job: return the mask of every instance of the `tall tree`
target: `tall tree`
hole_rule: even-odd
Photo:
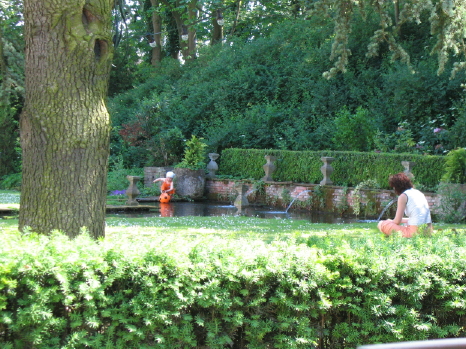
[[[180,43],[181,50],[184,60],[193,60],[196,56],[196,44],[197,38],[195,25],[193,25],[197,20],[198,15],[197,6],[197,1],[195,0],[184,1],[176,0],[162,0],[162,2],[170,12],[176,22]]]
[[[214,45],[222,42],[224,33],[223,31],[223,27],[224,21],[222,11],[218,9],[212,12],[211,20],[212,24],[211,45]]]
[[[81,227],[86,227],[95,239],[104,235],[107,161],[109,152],[109,138],[110,122],[105,103],[113,49],[112,40],[111,11],[115,0],[24,0],[24,11],[26,50],[26,101],[20,120],[21,142],[23,154],[23,176],[19,225],[21,230],[28,227],[39,233],[48,233],[55,229],[60,229],[72,237],[79,234]]]
[[[156,10],[152,10],[151,17],[152,21],[153,39],[151,43],[152,50],[151,65],[156,66],[161,62],[162,58],[162,52],[161,48],[162,42],[161,38],[162,24],[162,20],[160,15]],[[150,0],[152,8],[154,9],[159,6],[159,0]]]

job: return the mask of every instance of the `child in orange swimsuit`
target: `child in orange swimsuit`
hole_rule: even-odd
[[[175,176],[174,172],[168,171],[165,178],[158,178],[153,181],[154,183],[157,182],[161,181],[162,183],[160,189],[162,194],[168,194],[170,198],[166,202],[170,201],[172,195],[175,194],[173,179]]]

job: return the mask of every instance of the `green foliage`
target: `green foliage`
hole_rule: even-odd
[[[257,199],[258,196],[262,196],[266,194],[266,184],[261,178],[260,180],[256,181],[253,182],[252,191],[250,195],[249,194],[249,198],[254,200]]]
[[[342,215],[349,209],[349,205],[347,199],[348,188],[347,186],[343,186],[341,196],[337,203],[336,203],[334,207],[335,211]]]
[[[453,149],[455,148],[464,146],[466,143],[466,107],[464,101],[460,100],[458,104],[460,105],[456,108],[457,107],[452,107],[453,110],[458,112],[456,120],[450,130],[450,134],[449,134],[451,142],[451,146]]]
[[[289,190],[287,189],[283,189],[281,194],[282,202],[285,206],[286,208],[293,200],[293,198],[292,198]]]
[[[183,158],[181,162],[174,167],[181,168],[188,168],[193,170],[197,170],[201,169],[205,167],[205,149],[207,145],[204,143],[202,138],[198,138],[194,135],[192,135],[191,139],[187,140]]]
[[[380,131],[376,148],[383,152],[407,152],[441,154],[463,139],[461,116],[465,114],[460,109],[463,92],[461,84],[464,79],[463,72],[450,81],[447,74],[437,75],[437,62],[424,49],[432,40],[427,25],[416,26],[404,24],[399,40],[411,55],[414,75],[403,64],[390,62],[387,45],[380,45],[378,57],[366,57],[366,47],[370,42],[369,38],[381,22],[378,13],[366,14],[366,22],[355,21],[351,29],[354,34],[347,44],[352,53],[346,73],[327,80],[322,78],[322,74],[328,67],[334,23],[320,16],[278,21],[266,29],[260,26],[254,29],[267,34],[250,37],[252,32],[245,30],[246,40],[233,39],[228,45],[201,48],[198,59],[183,65],[166,58],[147,80],[133,89],[112,98],[109,105],[115,128],[119,131],[123,124],[131,124],[131,120],[142,119],[147,121],[148,142],[139,147],[156,154],[155,165],[164,165],[163,151],[157,148],[161,135],[176,128],[186,137],[193,135],[204,138],[209,152],[219,153],[226,148],[248,148],[304,151],[309,150],[372,150],[376,130]],[[132,167],[132,159],[139,161],[134,167],[144,166],[134,153],[128,154],[129,148],[122,145],[122,138],[117,134],[112,137],[112,154],[123,154],[126,167]],[[165,154],[176,154],[168,163],[178,161],[184,149],[175,143]],[[442,127],[445,131],[433,134],[430,127]],[[403,130],[397,129],[403,123]]]
[[[264,155],[272,155],[277,157],[275,164],[277,168],[273,175],[275,181],[290,181],[301,183],[320,183],[323,177],[320,169],[323,164],[320,158],[326,156],[336,158],[331,164],[334,170],[330,178],[335,185],[353,187],[368,179],[374,179],[383,188],[388,189],[388,179],[390,175],[404,171],[401,161],[412,161],[416,163],[412,171],[416,182],[423,186],[424,190],[435,191],[444,171],[445,158],[440,156],[411,154],[366,153],[335,151],[300,151],[245,149],[225,149],[221,155],[221,162],[219,162],[219,174],[223,175],[227,174],[244,179],[261,179],[264,175],[263,166],[265,162]]]
[[[452,149],[455,142],[452,137],[455,133],[454,128],[447,129],[448,122],[444,116],[440,116],[435,120],[431,120],[426,124],[421,126],[421,128],[419,132],[420,138],[416,146],[419,151],[426,153],[444,155],[447,153],[447,149]]]
[[[22,173],[16,173],[12,174],[3,176],[0,182],[0,189],[5,189],[10,190],[12,189],[19,190],[21,186],[22,177]]]
[[[369,179],[357,184],[352,193],[352,205],[353,213],[357,216],[359,216],[361,212],[361,204],[363,199],[362,196],[361,189],[376,189],[381,187],[374,179]],[[365,198],[364,213],[366,217],[369,214],[374,214],[375,204],[371,197],[370,191],[365,191]]]
[[[360,107],[357,108],[355,114],[351,114],[345,106],[337,115],[335,119],[335,129],[332,141],[334,142],[334,149],[339,150],[370,151],[373,149],[374,142],[373,140],[376,129],[370,116],[368,111]]]
[[[24,59],[25,45],[23,37],[23,30],[24,20],[21,15],[23,7],[22,2],[14,1],[9,3],[4,2],[0,3],[0,82],[0,177],[21,171],[21,152],[18,152],[19,144],[19,117],[24,101]]]
[[[183,144],[184,137],[180,129],[176,126],[173,128],[167,129],[160,132],[155,135],[148,144],[152,151],[153,155],[153,164],[158,165],[165,166],[169,166],[176,163],[180,161],[181,157],[181,148],[180,144]]]
[[[223,348],[230,346],[240,349],[268,347],[294,349],[314,347],[349,349],[366,343],[392,342],[463,336],[462,320],[466,311],[464,279],[466,236],[464,231],[445,231],[428,238],[420,236],[405,240],[396,235],[387,238],[367,230],[360,236],[318,234],[293,240],[266,243],[250,239],[229,239],[204,236],[200,238],[174,235],[168,240],[166,234],[153,235],[149,238],[126,238],[119,236],[101,241],[94,241],[84,232],[70,243],[67,237],[56,232],[49,236],[40,236],[26,231],[22,236],[11,234],[0,244],[0,343],[1,347],[46,349],[71,348],[201,348]]]
[[[453,183],[466,183],[466,148],[457,148],[459,149],[452,150],[447,154],[445,164],[445,171],[442,177],[442,182]]]
[[[140,191],[142,189],[143,185],[144,172],[143,168],[135,169],[129,169],[119,168],[112,171],[109,171],[107,177],[107,192],[126,190],[129,186],[129,182],[127,178],[128,175],[133,176],[137,176],[141,177],[141,181],[138,181],[137,185]]]
[[[400,122],[395,132],[390,134],[385,134],[380,131],[377,132],[374,139],[375,148],[382,152],[407,153],[413,153],[418,151],[415,147],[415,142],[413,138],[413,134],[407,122]]]
[[[325,187],[318,185],[313,188],[313,191],[311,197],[310,195],[311,205],[311,209],[318,210],[323,210],[325,207],[325,199],[326,195],[325,191]]]
[[[436,217],[441,221],[448,223],[455,223],[464,222],[466,219],[466,185],[462,184],[448,183],[440,183],[438,191],[440,202],[436,211],[437,212]]]
[[[9,174],[21,171],[21,150],[19,147],[19,140],[18,123],[16,119],[19,117],[18,112],[12,107],[2,105],[2,101],[0,99],[0,173],[0,177]],[[0,91],[0,98],[2,97]]]
[[[108,108],[112,117],[111,150],[110,158],[123,158],[125,168],[149,166],[165,166],[165,162],[171,162],[170,165],[178,161],[183,151],[181,140],[185,138],[179,136],[180,125],[171,122],[167,115],[161,115],[161,111],[164,107],[164,98],[157,95],[164,93],[164,89],[169,89],[180,76],[180,65],[177,61],[166,59],[160,67],[164,72],[153,73],[142,83],[136,85],[138,87],[117,95],[109,100]],[[126,131],[130,138],[124,139],[122,131]],[[140,144],[128,143],[133,140],[137,140]],[[143,133],[129,132],[143,129]]]

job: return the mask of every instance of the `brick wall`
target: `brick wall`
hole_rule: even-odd
[[[265,186],[265,197],[254,195],[254,186],[252,182],[215,179],[206,179],[206,195],[208,199],[227,202],[233,202],[237,195],[235,187],[239,184],[246,185],[248,188],[246,195],[249,201],[253,203],[255,202],[268,203],[273,202],[284,207],[283,194],[286,193],[293,199],[297,198],[296,201],[305,201],[313,194],[308,190],[313,190],[318,184],[303,184],[287,182],[267,182]],[[348,213],[352,213],[353,199],[354,188],[347,188],[335,186],[324,186],[323,189],[325,196],[325,211],[337,211],[337,207],[342,206],[345,202],[348,206]],[[397,198],[393,192],[394,191],[370,189],[372,190],[361,190],[361,203],[366,204],[368,200],[375,201],[375,208],[376,212],[380,212],[392,200]],[[434,213],[438,204],[438,198],[436,193],[424,193],[427,199],[433,213]]]

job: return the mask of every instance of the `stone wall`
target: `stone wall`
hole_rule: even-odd
[[[153,181],[157,178],[165,177],[166,173],[166,172],[174,170],[173,169],[173,167],[144,167],[144,185],[145,187],[149,187],[153,185]]]
[[[312,194],[309,190],[314,190],[317,184],[307,184],[287,182],[267,182],[264,188],[265,194],[259,195],[255,192],[254,183],[249,181],[240,181],[217,179],[206,179],[206,196],[209,200],[227,202],[233,203],[237,195],[235,187],[240,183],[248,187],[246,195],[250,203],[262,203],[273,204],[283,207],[287,205],[290,199],[303,202],[309,199]],[[319,186],[318,190],[323,191],[324,203],[322,210],[335,212],[347,207],[346,213],[353,214],[352,208],[354,204],[354,188],[349,188],[334,186]],[[364,205],[370,202],[376,207],[372,207],[372,211],[380,213],[391,200],[396,199],[394,192],[389,190],[381,190],[372,189],[368,190],[360,190],[361,202]],[[438,198],[436,193],[424,193],[428,201],[432,211],[434,214],[438,203]],[[288,202],[283,201],[284,194],[287,196]]]

